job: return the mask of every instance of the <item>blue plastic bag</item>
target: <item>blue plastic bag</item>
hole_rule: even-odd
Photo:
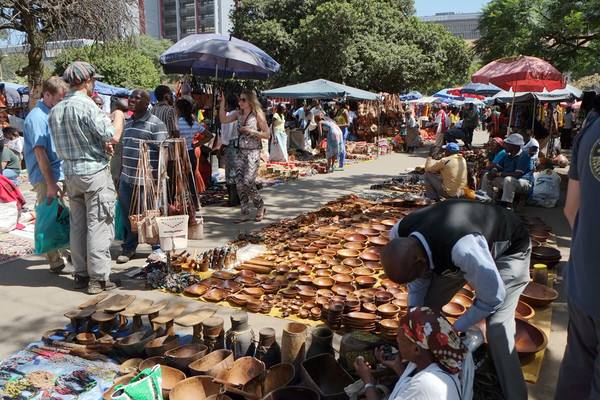
[[[122,216],[120,202],[118,199],[115,203],[115,216],[114,220],[115,232],[115,240],[124,240],[125,236],[125,229]]]
[[[43,254],[55,250],[68,247],[70,236],[69,209],[61,200],[54,198],[50,204],[45,201],[36,206],[36,218],[34,234],[35,240],[35,254]]]

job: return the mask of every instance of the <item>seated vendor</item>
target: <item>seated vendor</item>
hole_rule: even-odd
[[[433,200],[439,200],[442,198],[458,198],[462,196],[467,185],[467,164],[465,158],[459,152],[461,147],[456,143],[449,143],[442,148],[445,150],[445,156],[439,160],[435,160],[431,156],[427,158],[425,166],[425,196]]]
[[[9,179],[15,184],[17,184],[17,179],[21,172],[21,162],[18,156],[8,147],[4,146],[2,150],[1,156],[0,167],[3,176]]]
[[[481,189],[485,192],[492,198],[494,198],[494,188],[502,189],[502,193],[501,204],[511,208],[516,193],[527,193],[531,190],[533,182],[533,164],[531,156],[528,151],[523,151],[524,141],[523,137],[519,134],[510,134],[504,141],[504,145],[506,152],[503,157],[496,157],[493,163],[491,170],[483,176]]]
[[[428,400],[458,400],[465,397],[463,392],[470,391],[469,386],[472,382],[461,383],[458,375],[462,370],[467,351],[456,331],[447,319],[440,314],[427,307],[417,307],[409,310],[407,314],[400,320],[400,329],[396,337],[399,355],[390,360],[385,360],[382,348],[375,349],[375,356],[380,363],[390,368],[398,375],[399,379],[390,395],[389,400],[411,399]],[[365,395],[368,400],[377,400],[381,397],[375,387],[375,380],[369,365],[359,358],[354,365],[356,372],[365,383]]]
[[[457,140],[460,139],[466,144],[466,132],[463,128],[463,120],[459,120],[450,128],[446,131],[444,139],[446,143],[457,143]]]

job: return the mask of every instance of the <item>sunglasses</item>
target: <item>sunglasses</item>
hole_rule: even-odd
[[[245,102],[248,100],[246,98],[242,97],[240,97],[239,102]]]

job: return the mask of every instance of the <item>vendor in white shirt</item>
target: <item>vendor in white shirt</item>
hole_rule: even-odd
[[[475,289],[475,302],[455,323],[454,327],[463,333],[482,320],[486,320],[488,347],[505,398],[513,400],[527,400],[527,391],[515,345],[515,311],[521,294],[530,280],[529,268],[530,264],[531,244],[527,227],[515,213],[502,207],[468,200],[447,200],[412,213],[397,223],[390,232],[391,241],[383,250],[381,260],[385,272],[392,281],[409,285],[408,307],[426,306],[439,309],[449,302],[459,289],[467,282]]]
[[[416,400],[461,400],[467,397],[466,393],[471,391],[462,385],[458,375],[463,365],[467,351],[460,338],[448,320],[438,313],[426,307],[418,307],[409,310],[400,322],[400,329],[396,337],[399,355],[391,360],[385,360],[382,348],[375,350],[375,356],[380,363],[390,368],[398,375],[399,379],[387,400],[411,399]],[[361,378],[365,384],[365,395],[368,400],[379,400],[380,396],[375,387],[375,380],[369,365],[358,358],[354,365],[356,372]],[[472,386],[472,381],[467,383]]]

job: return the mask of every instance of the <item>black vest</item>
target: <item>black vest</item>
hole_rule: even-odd
[[[526,251],[530,245],[529,233],[526,226],[522,221],[513,211],[494,205],[485,204],[475,201],[458,199],[441,202],[412,213],[399,223],[398,232],[398,237],[407,237],[414,232],[420,233],[426,240],[431,250],[435,273],[442,274],[448,271],[454,271],[458,269],[452,261],[451,256],[452,249],[458,240],[469,234],[480,234],[484,237],[493,256],[497,258],[501,255],[508,255]],[[499,253],[495,252],[500,249]]]

